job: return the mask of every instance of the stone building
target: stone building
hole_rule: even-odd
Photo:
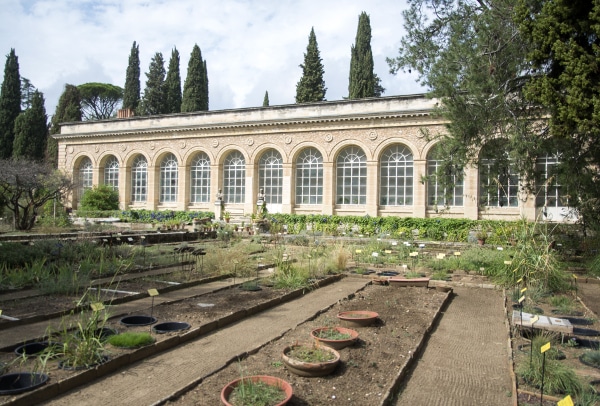
[[[541,199],[523,193],[519,187],[518,178],[509,173],[499,176],[489,173],[486,161],[478,167],[466,167],[454,190],[445,192],[436,180],[435,171],[443,158],[435,154],[435,135],[445,131],[444,121],[432,113],[437,102],[422,95],[409,95],[366,99],[164,115],[134,117],[122,112],[116,119],[61,124],[61,134],[55,136],[59,144],[59,168],[71,174],[77,186],[70,197],[70,203],[75,209],[82,192],[94,185],[107,184],[119,190],[121,209],[182,210],[213,211],[218,192],[222,194],[224,208],[234,216],[248,215],[256,210],[257,197],[262,188],[269,212],[312,214],[433,217],[438,216],[469,218],[535,218],[541,211],[558,219],[565,210],[561,205],[560,187],[543,187]],[[549,168],[556,161],[548,157],[539,162]],[[497,190],[482,186],[497,183]]]

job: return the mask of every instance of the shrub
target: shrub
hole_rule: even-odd
[[[95,186],[91,189],[86,190],[80,202],[79,207],[83,210],[94,210],[103,211],[118,210],[119,206],[119,196],[118,191],[107,185],[98,185],[100,186]]]

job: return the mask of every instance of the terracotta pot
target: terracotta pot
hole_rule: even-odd
[[[263,382],[267,384],[281,388],[285,394],[285,398],[286,399],[272,406],[279,406],[284,405],[291,399],[293,392],[291,385],[283,379],[271,376],[261,375],[245,377],[230,382],[221,390],[221,401],[224,405],[233,406],[228,401],[231,394],[234,390],[242,381],[247,382]]]
[[[357,310],[353,311],[349,311],[341,312],[337,315],[338,319],[342,320],[346,327],[365,327],[374,324],[378,317],[379,317],[378,313],[371,311],[364,311]]]
[[[320,346],[319,349],[330,352],[334,355],[334,359],[329,361],[317,362],[308,362],[293,358],[287,355],[294,349],[300,347],[313,347],[313,344],[298,344],[285,347],[282,353],[282,359],[288,370],[297,375],[307,377],[315,377],[324,376],[332,373],[340,362],[340,354],[334,349],[327,346]]]
[[[425,277],[421,278],[390,278],[388,281],[390,286],[397,287],[428,287],[429,282],[430,278]]]
[[[312,330],[310,334],[315,340],[336,350],[342,349],[355,343],[358,337],[359,333],[354,330],[342,327],[323,327]],[[330,330],[334,330],[341,334],[345,334],[350,335],[350,338],[344,339],[338,339],[340,340],[319,337],[320,333],[324,331],[328,331]]]

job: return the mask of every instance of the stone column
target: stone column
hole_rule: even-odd
[[[189,204],[190,191],[189,166],[183,165],[178,166],[178,190],[177,203],[176,210],[185,211]]]
[[[120,209],[124,210],[128,209],[131,202],[131,168],[125,165],[123,166],[119,165],[119,189],[118,187],[119,194],[119,199]]]
[[[336,185],[335,178],[335,162],[323,162],[323,194],[322,213],[326,215],[330,215],[334,214],[335,202],[335,190]]]
[[[367,161],[367,175],[366,182],[367,180],[366,191],[366,203],[365,212],[370,216],[376,217],[379,213],[379,192],[379,170],[378,161]]]
[[[148,179],[146,209],[151,210],[156,210],[158,206],[159,202],[159,186],[160,180],[159,167],[152,166],[148,165],[147,170]]]
[[[419,218],[424,218],[426,215],[427,201],[426,197],[427,191],[427,186],[426,182],[422,182],[423,177],[426,176],[427,165],[426,160],[414,160],[413,177],[413,216]]]
[[[254,186],[254,165],[246,163],[245,168],[246,179],[245,186],[245,200],[243,206],[244,214],[249,215],[252,213],[256,212],[256,203],[255,199],[257,192]]]
[[[295,193],[293,193],[292,183],[293,172],[292,163],[284,163],[283,166],[282,191],[282,207],[281,209],[282,213],[291,213],[292,209],[292,199],[295,199]]]

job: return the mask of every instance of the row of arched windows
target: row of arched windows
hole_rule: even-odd
[[[379,206],[411,206],[414,200],[414,163],[411,149],[401,144],[395,144],[383,151],[379,164]],[[365,152],[359,146],[349,146],[340,151],[334,164],[335,178],[335,203],[339,205],[365,205],[367,200],[367,164]],[[317,148],[309,147],[302,150],[296,158],[294,171],[295,205],[317,205],[323,203],[323,156]],[[519,178],[508,167],[496,174],[492,159],[482,159],[479,166],[480,193],[479,200],[482,205],[494,207],[515,207],[519,206],[518,191]],[[464,196],[464,174],[462,169],[440,175],[440,168],[444,160],[434,146],[427,159],[427,205],[463,206]],[[260,156],[258,163],[258,188],[263,189],[267,204],[281,204],[283,200],[283,158],[276,149],[269,149]],[[222,191],[225,202],[231,204],[244,203],[246,198],[246,163],[244,155],[239,151],[232,151],[223,159],[222,176]],[[205,152],[199,152],[192,159],[189,168],[190,204],[209,203],[211,196],[211,160]],[[160,203],[177,203],[180,177],[178,159],[170,152],[160,160],[159,188],[158,193]],[[148,162],[142,154],[135,156],[131,166],[131,185],[130,196],[132,204],[144,202],[148,199]],[[115,156],[109,156],[103,168],[104,184],[119,189],[119,162]],[[86,156],[79,165],[80,193],[92,186],[93,163]],[[544,194],[558,202],[559,186],[553,184]],[[546,158],[541,164],[546,171],[559,161]],[[442,176],[450,177],[454,186],[447,188],[448,182],[442,182]]]

